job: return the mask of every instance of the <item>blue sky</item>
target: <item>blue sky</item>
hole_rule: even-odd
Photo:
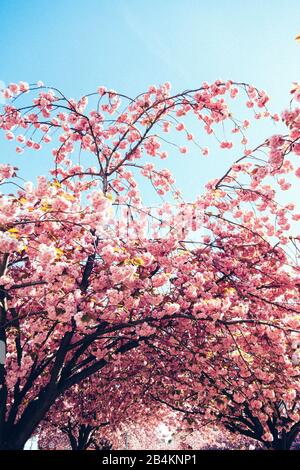
[[[291,82],[298,80],[300,69],[299,61],[300,47],[293,39],[300,32],[300,0],[154,0],[150,1],[140,0],[38,0],[0,0],[0,48],[1,52],[0,79],[6,83],[22,80],[35,82],[40,79],[47,84],[61,88],[67,95],[76,97],[94,90],[101,84],[133,96],[146,89],[149,85],[170,81],[174,91],[198,86],[204,81],[213,81],[219,78],[250,82],[267,91],[272,97],[271,108],[279,111],[288,105]],[[207,159],[198,171],[178,158],[173,161],[175,174],[185,173],[186,177],[179,184],[186,192],[197,186],[198,179],[202,182],[217,175],[216,161]],[[30,157],[28,153],[15,157],[13,144],[0,140],[0,161],[26,162],[26,177],[35,172],[45,173],[46,165],[41,154]],[[228,163],[219,159],[217,165],[221,173]],[[263,135],[263,129],[259,128],[255,137],[258,141]]]

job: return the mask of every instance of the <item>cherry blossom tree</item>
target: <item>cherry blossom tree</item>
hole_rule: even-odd
[[[153,350],[153,358],[149,358],[149,364],[155,364],[151,371],[156,387],[148,392],[152,398],[185,415],[185,425],[196,429],[204,423],[216,423],[235,433],[259,440],[266,448],[289,449],[296,440],[300,430],[299,399],[300,388],[299,373],[300,334],[299,329],[299,269],[278,245],[274,250],[264,250],[263,245],[251,235],[251,241],[243,231],[238,237],[230,236],[230,244],[227,239],[219,240],[218,249],[205,255],[202,251],[185,254],[181,272],[187,275],[176,281],[180,295],[185,297],[186,307],[198,319],[194,329],[178,323],[172,332],[166,328],[165,346],[162,337]],[[172,334],[173,343],[171,347],[167,334]],[[212,268],[217,264],[218,275]]]
[[[125,429],[131,429],[134,422],[136,429],[144,424],[145,420],[153,425],[159,423],[162,418],[161,406],[151,402],[151,408],[145,406],[141,400],[141,391],[131,376],[135,377],[141,373],[139,364],[140,358],[134,357],[134,364],[126,369],[118,370],[114,368],[107,367],[102,375],[96,374],[65,392],[51,408],[39,427],[38,434],[39,449],[57,449],[57,441],[62,449],[70,448],[74,450],[98,449],[106,445],[120,444]]]
[[[298,248],[299,236],[293,237],[289,219],[291,207],[278,207],[273,197],[269,212],[276,215],[273,228],[267,223],[257,231],[259,218],[252,214],[254,224],[250,230],[249,224],[235,233],[223,220],[221,225],[214,227],[215,249],[185,252],[185,260],[180,271],[182,275],[173,281],[178,289],[178,294],[185,299],[185,308],[197,317],[197,328],[184,328],[183,322],[177,323],[178,333],[172,332],[174,345],[170,351],[170,341],[166,339],[166,345],[162,348],[162,338],[156,346],[155,358],[148,360],[156,365],[152,369],[156,383],[161,383],[161,387],[148,392],[154,399],[184,413],[186,425],[196,428],[199,424],[215,422],[234,433],[255,439],[263,444],[266,448],[289,449],[296,443],[300,430],[299,403],[300,384],[299,379],[300,350],[299,313],[299,281]],[[288,128],[288,134],[274,136],[268,140],[268,161],[254,172],[255,176],[247,190],[247,199],[254,186],[256,195],[261,180],[278,172],[295,172],[292,163],[286,156],[299,155],[299,108],[283,112],[282,118]],[[289,183],[279,176],[278,182],[282,190],[289,190]],[[225,176],[226,180],[232,178],[232,169]],[[296,222],[300,217],[294,213],[291,218]],[[263,215],[264,222],[268,222],[269,215]],[[274,235],[279,238],[274,244]],[[215,329],[216,324],[220,324],[220,329]],[[266,213],[267,205],[261,209]],[[299,176],[299,168],[294,175]],[[261,176],[256,180],[258,171]],[[157,366],[159,359],[161,368]]]
[[[0,118],[0,126],[8,140],[17,141],[16,151],[20,155],[26,148],[41,152],[52,142],[53,167],[48,177],[39,176],[36,184],[23,181],[18,169],[8,163],[0,166],[1,186],[10,187],[13,193],[1,193],[0,286],[1,305],[0,342],[6,348],[5,361],[0,367],[0,449],[21,449],[55,403],[81,382],[112,367],[117,372],[131,367],[134,350],[148,373],[151,368],[149,358],[155,360],[156,373],[165,379],[155,384],[146,372],[142,383],[155,389],[152,395],[161,400],[159,383],[175,380],[189,360],[192,373],[203,374],[207,365],[202,363],[199,343],[203,347],[212,368],[217,356],[223,365],[232,350],[234,335],[239,327],[246,331],[254,345],[265,330],[270,342],[275,329],[277,336],[298,332],[298,316],[297,264],[289,259],[286,252],[292,246],[297,250],[298,238],[289,236],[290,222],[298,220],[293,204],[281,205],[276,201],[275,184],[280,190],[288,190],[290,183],[282,175],[292,175],[293,167],[287,155],[299,153],[299,109],[288,112],[282,117],[291,130],[288,136],[274,136],[251,150],[246,134],[251,119],[234,119],[225,98],[234,101],[240,92],[244,93],[247,113],[254,111],[254,119],[269,118],[276,122],[280,117],[267,111],[267,94],[247,84],[217,81],[211,85],[205,83],[197,89],[171,95],[169,84],[151,88],[133,99],[102,87],[77,101],[66,97],[61,91],[44,85],[12,84],[3,93],[10,100]],[[237,145],[242,145],[242,154],[224,175],[207,184],[205,193],[193,202],[185,202],[170,171],[148,162],[147,158],[166,159],[168,146],[185,156],[190,145],[205,157],[209,153],[187,129],[190,116],[206,134],[215,137],[226,153]],[[141,176],[153,186],[158,196],[166,199],[157,207],[148,207],[141,195],[138,183]],[[230,131],[237,142],[224,138]],[[171,364],[179,368],[170,377]],[[28,105],[28,94],[33,94],[33,101]],[[89,99],[97,102],[89,109]],[[289,383],[292,374],[287,363]],[[171,142],[164,137],[170,131]],[[166,350],[173,360],[167,361]]]
[[[300,430],[299,409],[299,369],[293,365],[290,355],[293,355],[293,345],[288,344],[283,334],[276,335],[274,331],[258,327],[249,332],[241,326],[237,328],[231,328],[213,339],[211,343],[211,350],[204,352],[202,348],[193,346],[193,353],[199,360],[189,357],[189,368],[185,370],[181,369],[171,369],[161,378],[162,386],[152,398],[184,414],[183,427],[197,431],[198,428],[211,423],[221,426],[233,433],[255,439],[263,444],[266,448],[290,449],[296,441]],[[181,360],[176,367],[180,367]]]
[[[99,404],[99,396],[90,379],[89,381],[84,381],[80,386],[76,385],[66,392],[51,408],[49,412],[43,421],[38,432],[38,442],[39,448],[44,450],[57,449],[57,439],[63,449],[71,448],[73,450],[85,450],[94,446],[103,436],[102,432],[104,428],[110,425],[109,417],[113,407],[108,407],[106,391],[101,386],[101,401]],[[117,413],[114,409],[114,415],[120,415],[123,413]],[[99,380],[99,387],[102,380]],[[98,379],[97,375],[93,378]]]

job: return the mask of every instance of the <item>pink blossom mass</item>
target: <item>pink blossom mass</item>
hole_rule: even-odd
[[[207,448],[200,429],[211,429],[213,445],[217,448],[222,431],[228,443],[236,437],[237,448],[291,449],[295,445],[300,428],[300,270],[299,266],[300,236],[297,224],[300,218],[296,202],[287,202],[286,195],[293,194],[300,176],[300,132],[299,85],[295,85],[285,111],[271,112],[267,93],[247,83],[219,80],[180,92],[173,91],[169,82],[152,86],[134,98],[103,86],[76,100],[63,91],[40,82],[33,84],[24,81],[9,84],[2,92],[7,101],[0,116],[1,136],[17,151],[18,167],[8,161],[0,165],[0,341],[5,347],[5,363],[0,365],[0,450],[21,450],[29,439],[37,435],[40,448],[103,449],[124,447],[124,432],[137,444],[147,446],[149,433],[155,433],[164,422],[180,448]],[[205,190],[187,200],[183,195],[171,168],[175,158],[191,165],[191,154],[197,154],[197,171],[210,160],[226,159],[228,169],[221,173],[216,164],[214,179],[206,182]],[[28,181],[23,176],[29,158],[43,159],[46,154],[52,158],[51,172]],[[257,144],[250,131],[271,122],[273,131]],[[237,101],[241,115],[231,111]],[[151,190],[156,204],[148,203]],[[235,156],[233,163],[228,156],[233,151]]]

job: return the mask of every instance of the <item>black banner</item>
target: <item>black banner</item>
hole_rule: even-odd
[[[148,451],[143,451],[13,451],[9,452],[3,451],[0,454],[1,463],[3,467],[6,462],[11,464],[15,462],[22,464],[55,465],[57,464],[78,465],[82,464],[86,465],[90,465],[90,468],[104,468],[120,467],[130,469],[142,468],[146,466],[150,469],[159,465],[166,467],[180,465],[185,467],[207,469],[207,465],[215,464],[222,466],[227,463],[238,466],[240,470],[242,465],[254,463],[273,463],[286,465],[291,464],[299,464],[300,453],[296,451],[179,451]]]

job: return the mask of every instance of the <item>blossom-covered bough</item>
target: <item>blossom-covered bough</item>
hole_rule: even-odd
[[[282,366],[282,373],[298,398],[299,354],[290,345],[299,338],[299,272],[297,262],[299,240],[290,227],[300,218],[293,204],[280,205],[276,200],[276,192],[290,189],[289,177],[295,172],[288,156],[299,153],[299,109],[287,112],[282,116],[289,129],[288,135],[271,137],[252,150],[248,143],[247,129],[251,120],[247,115],[253,111],[254,118],[280,119],[266,109],[267,95],[248,84],[218,81],[211,85],[205,83],[197,89],[171,95],[169,84],[154,87],[133,99],[104,88],[79,100],[69,99],[60,91],[43,85],[12,84],[3,92],[8,101],[0,118],[0,126],[8,140],[17,141],[17,154],[26,150],[45,152],[52,141],[53,164],[48,177],[38,176],[36,184],[22,181],[22,172],[8,162],[0,165],[1,193],[0,283],[1,291],[0,343],[6,348],[5,363],[0,364],[0,449],[20,449],[36,430],[55,402],[79,383],[113,366],[114,373],[131,366],[134,356],[145,365],[145,379],[153,396],[169,403],[173,395],[160,397],[160,384],[190,373],[199,377],[215,368],[216,356],[226,379],[228,357],[235,351],[232,367],[236,371],[235,361],[245,362],[239,342],[255,345],[261,370],[266,375],[264,357],[271,343]],[[226,173],[207,184],[205,193],[187,203],[175,186],[175,181],[170,170],[154,163],[177,152],[185,158],[190,147],[202,158],[209,152],[188,129],[190,117],[197,120],[199,130],[214,137],[225,152],[242,147],[242,153]],[[139,184],[141,177],[150,183],[161,200],[155,207],[149,207],[140,193]],[[245,96],[247,119],[239,120],[233,117],[226,100],[236,100],[240,91]],[[146,376],[152,365],[162,380],[157,382]],[[225,137],[231,131],[235,145]],[[179,368],[170,374],[169,363]],[[88,104],[95,99],[94,108]]]

